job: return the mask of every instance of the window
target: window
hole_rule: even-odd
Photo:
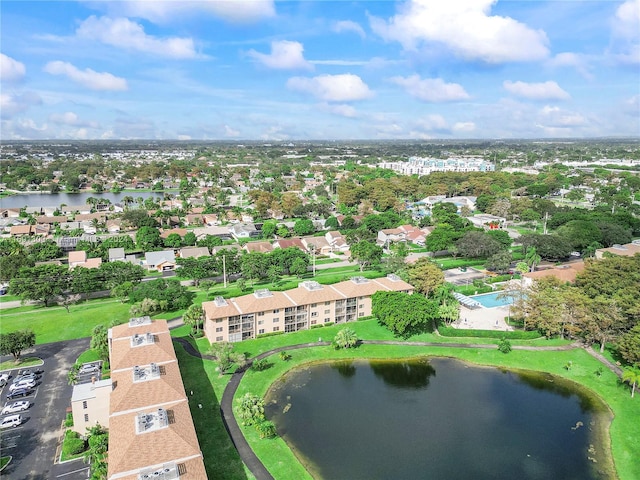
[[[329,314],[330,313],[330,309],[326,309],[324,312],[325,314]]]
[[[87,409],[88,408],[87,401],[83,401],[82,403],[83,407],[83,409]]]
[[[273,311],[274,315],[275,313],[279,313],[280,309],[274,309]]]
[[[216,332],[219,333],[223,331],[223,327],[216,327]]]
[[[361,308],[364,308],[364,304],[360,304],[359,307],[359,308],[363,309]]]
[[[324,321],[324,323],[327,323],[331,321],[330,318],[325,318]]]
[[[262,334],[266,332],[265,331],[264,329],[259,329],[258,332],[258,334]]]
[[[311,303],[311,308],[313,308],[317,307],[317,303],[313,303],[312,305]]]
[[[264,320],[259,320],[258,323],[258,325],[262,325],[264,322]]]
[[[258,314],[256,315],[260,316],[264,316],[265,314],[265,312],[258,312]]]
[[[84,420],[85,422],[89,422],[89,415],[87,414],[84,415]]]
[[[325,305],[327,306],[330,305],[330,301],[325,301],[324,304]]]
[[[273,328],[274,333],[275,331],[279,331],[281,329],[279,328],[281,327],[277,326]]]
[[[313,325],[317,324],[317,320],[311,320],[311,325]]]
[[[316,317],[318,316],[318,312],[312,312],[311,315],[311,317]]]
[[[279,322],[279,318],[273,318],[273,323],[277,323]]]
[[[223,336],[217,336],[216,339],[217,342],[219,342],[223,340]]]
[[[221,323],[222,321],[222,319],[216,319],[216,323]]]
[[[360,312],[359,315],[359,317],[363,317],[364,316],[364,312]]]

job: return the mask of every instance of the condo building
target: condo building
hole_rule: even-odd
[[[386,277],[371,280],[360,276],[332,285],[322,285],[315,281],[302,281],[297,288],[280,292],[263,289],[247,295],[229,299],[218,297],[213,301],[203,303],[205,317],[204,332],[210,342],[236,342],[257,337],[258,335],[275,332],[292,332],[311,328],[312,326],[330,323],[344,323],[371,315],[372,309],[371,296],[378,291],[391,291],[413,293],[414,288],[392,273]]]

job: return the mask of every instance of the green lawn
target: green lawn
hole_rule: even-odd
[[[41,365],[44,363],[43,360],[37,357],[25,357],[20,359],[18,364],[14,360],[10,360],[0,363],[0,371],[11,370],[17,368],[26,368]]]

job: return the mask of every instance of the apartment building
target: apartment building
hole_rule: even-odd
[[[83,436],[86,435],[87,429],[93,427],[97,424],[108,428],[109,423],[109,401],[112,388],[112,381],[110,378],[82,384],[74,385],[71,401],[72,414],[73,418],[73,425],[71,429]]]
[[[261,334],[281,331],[290,332],[307,329],[313,326],[332,322],[342,323],[356,320],[361,317],[370,316],[372,311],[371,296],[378,291],[392,291],[413,293],[414,287],[392,274],[384,278],[370,280],[363,277],[355,277],[350,280],[330,285],[322,285],[315,281],[303,281],[297,288],[281,292],[273,292],[266,289],[258,290],[251,294],[229,299],[218,297],[213,301],[202,303],[205,314],[204,332],[210,342],[238,342]]]
[[[112,388],[109,405],[109,436],[108,479],[142,480],[146,479],[179,480],[199,480],[207,478],[206,472],[172,342],[166,320],[151,321],[149,317],[133,318],[127,323],[109,329],[109,341]]]

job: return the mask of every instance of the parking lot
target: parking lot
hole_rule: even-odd
[[[21,480],[45,480],[57,478],[59,466],[54,467],[55,457],[59,438],[62,432],[60,428],[70,402],[72,388],[68,383],[67,375],[77,356],[89,347],[89,339],[77,340],[36,346],[34,350],[22,355],[41,357],[45,363],[39,367],[26,367],[31,370],[43,370],[41,377],[37,379],[32,393],[23,397],[7,400],[11,384],[20,369],[11,370],[8,382],[0,391],[0,409],[17,401],[25,400],[30,402],[29,409],[13,413],[22,415],[23,421],[19,426],[3,429],[0,434],[0,447],[3,456],[12,456],[11,462],[2,473],[2,479]],[[86,478],[86,470],[83,477],[69,475],[58,478]],[[73,468],[79,469],[85,466],[81,463]],[[10,415],[0,415],[0,421]]]

